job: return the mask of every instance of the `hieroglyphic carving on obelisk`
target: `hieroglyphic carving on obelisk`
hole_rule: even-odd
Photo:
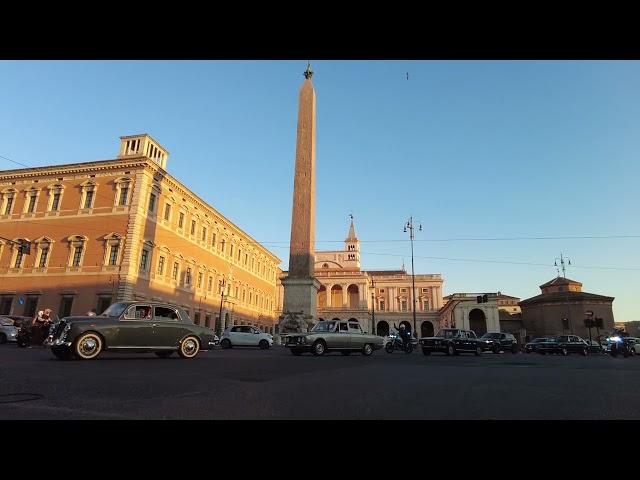
[[[316,137],[316,96],[311,79],[313,74],[310,64],[304,73],[305,79],[300,91],[298,117],[293,200],[288,276],[282,281],[284,289],[283,314],[280,319],[280,332],[293,331],[304,331],[317,320],[317,293],[320,283],[314,276],[315,248],[314,242],[315,232],[315,169]]]

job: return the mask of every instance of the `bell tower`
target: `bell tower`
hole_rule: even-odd
[[[360,242],[357,237],[355,231],[353,216],[354,215],[350,215],[351,222],[347,238],[346,237],[345,243],[346,259],[345,266],[354,267],[360,269]]]

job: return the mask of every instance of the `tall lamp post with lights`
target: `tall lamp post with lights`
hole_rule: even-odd
[[[566,299],[567,315],[566,319],[568,324],[567,326],[572,334],[574,333],[572,321],[571,322],[569,299],[569,290],[567,287]],[[562,271],[563,278],[567,279],[566,278],[566,273],[565,258],[561,252],[560,258],[555,258],[554,265],[556,267],[559,277],[558,259],[560,262],[560,268]],[[566,257],[567,263],[570,267],[571,264],[571,260]],[[565,330],[565,323],[563,318],[563,335]]]
[[[373,278],[371,278],[371,283],[372,291],[371,295],[372,299],[372,327],[371,334],[374,335],[376,334],[375,313],[375,283]]]
[[[218,324],[220,325],[220,334],[221,336],[224,330],[223,328],[223,322],[222,311],[223,307],[224,297],[226,282],[224,275],[219,282],[219,284],[221,292],[221,298],[219,316],[219,320]]]
[[[413,327],[414,331],[413,334],[417,336],[416,306],[415,293],[415,284],[414,261],[413,245],[414,235],[414,221],[412,215],[407,221],[404,227],[404,232],[406,233],[408,228],[410,234],[411,248],[412,279],[412,301],[413,323]],[[421,222],[418,222],[419,226],[418,230],[422,232]]]

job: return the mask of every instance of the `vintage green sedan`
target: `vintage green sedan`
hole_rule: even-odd
[[[292,354],[297,356],[305,352],[310,352],[317,356],[322,355],[328,351],[339,351],[344,355],[348,355],[353,352],[360,352],[365,356],[371,355],[374,350],[383,348],[383,338],[363,332],[358,322],[350,321],[335,321],[322,321],[315,325],[311,332],[290,334],[286,336],[285,346],[289,348]]]
[[[112,304],[99,316],[72,316],[64,318],[52,328],[53,332],[47,342],[56,357],[63,360],[75,358],[87,360],[96,358],[102,351],[135,352],[154,352],[159,358],[167,358],[177,351],[181,358],[194,358],[200,350],[210,350],[214,344],[214,331],[207,327],[195,325],[183,309],[171,304],[148,302],[123,302]]]

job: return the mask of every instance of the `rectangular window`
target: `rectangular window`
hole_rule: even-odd
[[[247,291],[243,290],[242,295],[242,302],[245,302],[246,300],[246,292]]]
[[[16,262],[15,260],[14,268],[21,268],[22,264],[23,256],[23,254],[19,249],[16,256]]]
[[[386,310],[385,309],[385,302],[384,300],[380,300],[379,306],[379,310],[382,311]]]
[[[235,298],[238,298],[239,291],[239,287],[236,287],[235,290]]]
[[[407,289],[405,288],[401,288],[401,293],[406,293],[407,291]]]
[[[380,293],[384,293],[384,289],[380,289],[380,291],[379,289]]]
[[[155,208],[156,199],[156,195],[153,193],[151,193],[149,199],[148,211],[152,213],[154,212]]]
[[[112,266],[116,266],[118,257],[119,249],[119,245],[112,245],[110,249],[109,257],[109,261],[108,264]]]
[[[185,285],[190,285],[191,283],[191,269],[189,266],[186,271],[185,280]]]
[[[164,220],[168,221],[170,220],[171,206],[170,204],[166,204],[165,206],[164,215]]]
[[[209,276],[208,283],[208,291],[210,292],[212,291],[212,287],[213,277]]]
[[[200,271],[198,274],[197,288],[201,288],[202,287],[202,283],[203,275]]]
[[[248,254],[245,253],[245,258],[244,263],[245,267],[248,263]]]
[[[429,304],[427,300],[424,300],[423,303],[423,309],[424,311],[428,311],[429,309]]]
[[[70,315],[71,313],[74,297],[70,296],[62,296],[61,302],[58,314],[59,318],[61,319]]]
[[[200,314],[199,312],[195,312],[194,315],[194,323],[199,325],[200,319]]]
[[[240,262],[241,260],[241,249],[238,249],[237,261]]]
[[[4,213],[7,215],[11,213],[11,210],[13,201],[13,197],[8,197],[6,206],[5,211]]]
[[[53,197],[52,205],[51,207],[51,211],[58,211],[59,207],[59,203],[61,194],[59,193],[55,193]]]
[[[84,208],[87,209],[92,208],[93,197],[94,193],[92,190],[90,190],[86,192]]]
[[[190,231],[191,235],[195,235],[196,227],[196,222],[197,221],[193,220],[191,222],[191,229]]]
[[[230,257],[234,258],[233,257],[234,246],[232,243],[230,246],[230,254],[229,252]]]
[[[128,187],[122,187],[120,191],[119,206],[123,206],[127,205],[128,193]]]
[[[406,311],[408,310],[407,306],[407,302],[406,300],[402,300],[401,303],[401,309],[402,311]]]
[[[225,242],[224,238],[221,242],[221,246],[220,249],[222,254],[224,254],[225,248]]]
[[[205,227],[202,228],[201,237],[201,241],[206,241],[207,233],[207,228]]]
[[[184,213],[180,212],[179,217],[178,226],[179,228],[183,228],[184,222]]]
[[[26,300],[25,306],[24,315],[33,318],[36,314],[39,297],[37,296],[28,296]]]
[[[179,266],[177,262],[174,262],[173,266],[172,275],[172,279],[177,280],[178,276],[178,272]]]
[[[41,251],[39,263],[39,268],[43,268],[46,267],[47,257],[48,259],[49,247],[45,247],[41,249]]]
[[[165,258],[164,256],[160,256],[158,261],[158,265],[157,272],[159,275],[163,275],[164,271]]]
[[[9,296],[3,296],[0,302],[0,314],[5,315],[6,315],[10,314],[12,303],[13,297]]]
[[[96,311],[99,316],[102,312],[103,312],[111,305],[112,301],[112,297],[110,296],[100,296],[98,300],[98,303]]]
[[[32,213],[35,211],[35,207],[37,196],[35,195],[31,195],[30,198],[28,208],[28,213]]]
[[[216,246],[216,241],[217,235],[214,233],[212,236],[212,241],[211,245],[215,250]]]
[[[422,288],[422,293],[428,293],[428,288]]]
[[[141,254],[140,265],[140,271],[146,271],[147,269],[147,263],[149,252],[148,250],[144,249],[143,249]]]
[[[81,266],[80,265],[81,259],[82,258],[83,246],[77,246],[79,247],[75,247],[72,264],[72,266],[77,267]]]

